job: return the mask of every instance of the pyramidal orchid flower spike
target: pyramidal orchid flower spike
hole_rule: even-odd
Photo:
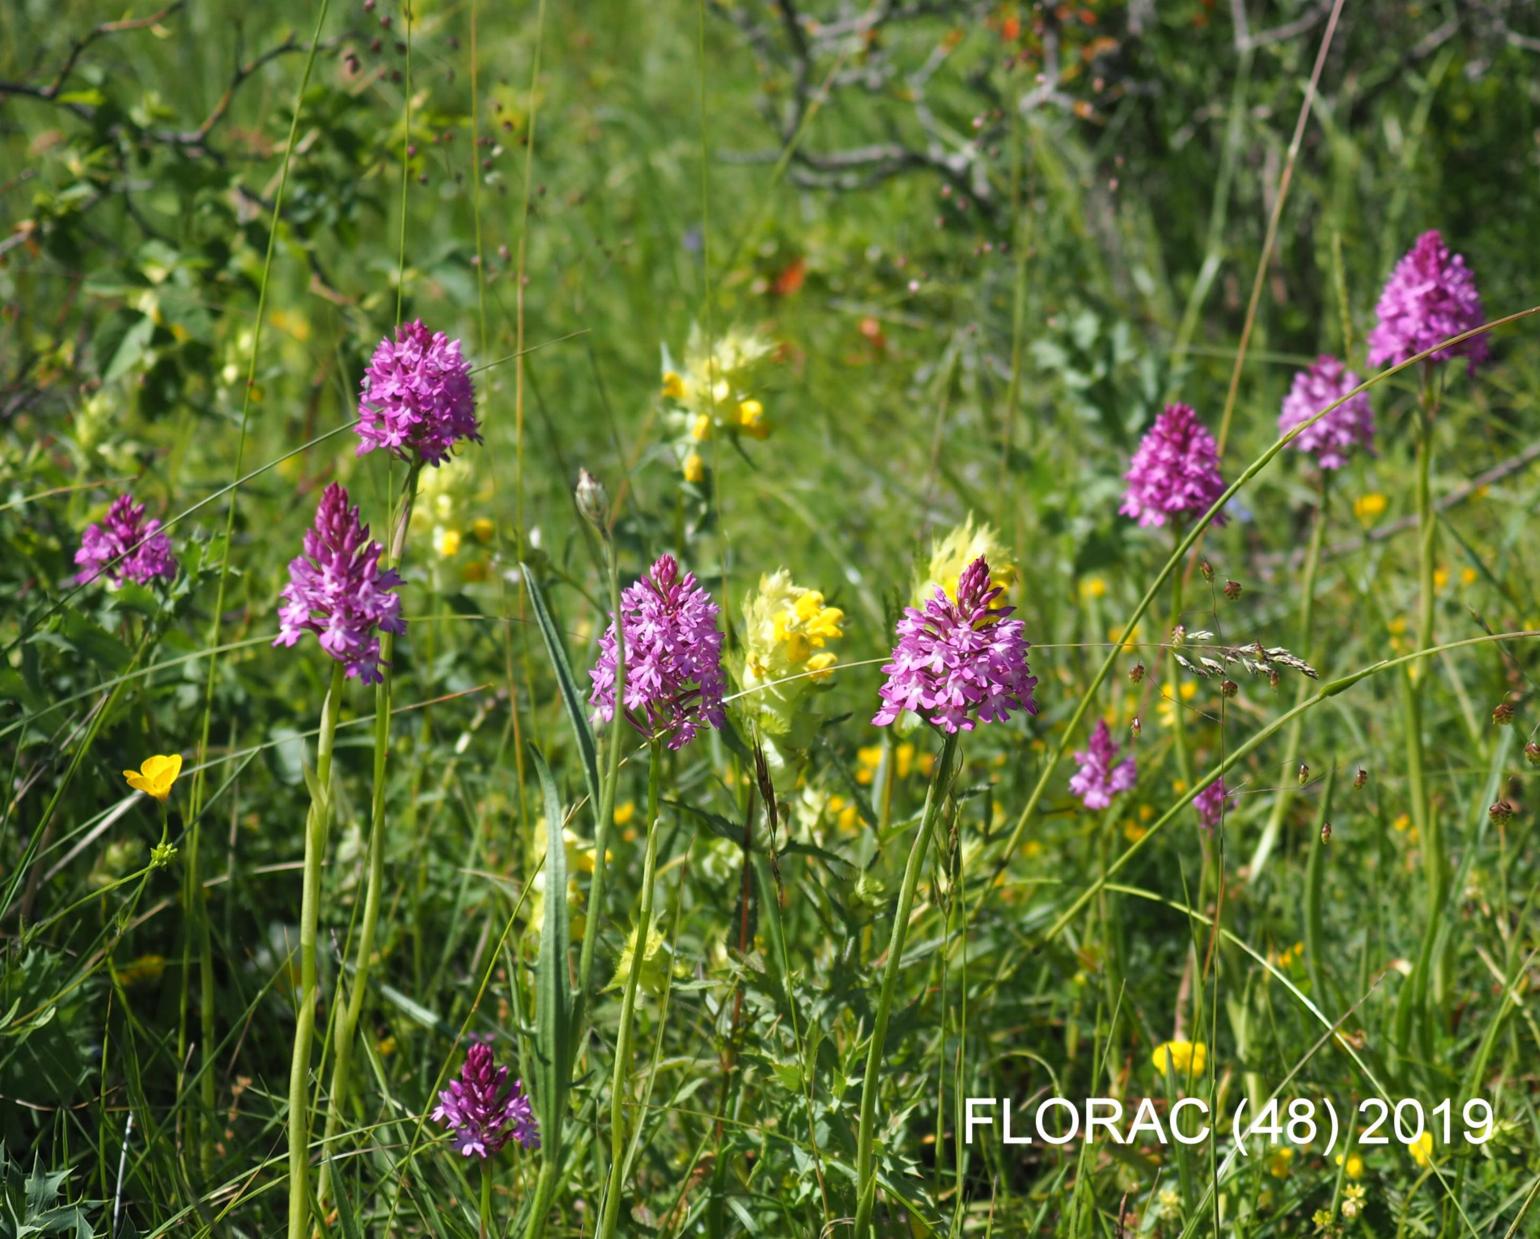
[[[1135,759],[1131,757],[1118,761],[1119,749],[1112,739],[1107,723],[1102,719],[1093,732],[1086,750],[1074,752],[1073,757],[1080,767],[1070,780],[1070,789],[1087,809],[1100,810],[1109,807],[1116,795],[1132,788],[1136,782],[1137,770]]]
[[[899,639],[883,669],[887,678],[879,691],[883,703],[871,721],[880,727],[894,723],[906,709],[950,733],[973,730],[976,722],[1004,722],[1014,709],[1037,713],[1033,690],[1037,682],[1030,672],[1023,622],[1007,618],[1015,608],[995,605],[1004,590],[991,582],[988,562],[981,556],[972,561],[960,576],[954,603],[939,586],[921,608],[908,607],[896,626]]]
[[[694,739],[702,723],[720,729],[726,720],[723,709],[724,680],[721,664],[722,635],[717,627],[718,607],[689,571],[681,575],[677,562],[667,553],[656,560],[649,572],[622,593],[620,625],[625,645],[624,711],[628,721],[644,735],[665,734],[671,749],[680,749]],[[601,638],[599,659],[590,672],[595,722],[614,718],[616,670],[616,625],[613,619]]]
[[[398,327],[395,340],[385,339],[377,347],[362,380],[360,393],[357,454],[362,456],[376,449],[385,449],[404,459],[435,466],[444,463],[456,443],[463,439],[482,442],[474,409],[474,390],[468,365],[461,355],[461,343],[416,321]]]
[[[1397,364],[1447,339],[1481,325],[1486,320],[1474,275],[1460,254],[1450,254],[1439,231],[1433,229],[1420,236],[1411,250],[1398,262],[1382,291],[1376,309],[1378,322],[1369,337],[1368,359],[1371,365]],[[1429,361],[1440,364],[1458,356],[1466,357],[1470,374],[1489,357],[1489,343],[1483,334],[1433,354]]]
[[[105,572],[114,588],[127,580],[146,585],[157,578],[173,579],[177,569],[169,537],[163,533],[159,519],[145,520],[145,506],[134,502],[131,495],[124,493],[114,500],[103,520],[88,526],[83,533],[81,545],[73,559],[82,569],[75,577],[77,584],[87,584]]]
[[[1219,470],[1217,446],[1213,437],[1188,404],[1167,405],[1142,440],[1125,475],[1127,487],[1119,512],[1138,519],[1140,526],[1163,526],[1171,516],[1202,515],[1224,493],[1225,485]],[[1223,524],[1223,514],[1217,514],[1213,524]]]
[[[1192,802],[1197,813],[1200,826],[1211,832],[1221,824],[1227,801],[1231,795],[1222,777],[1198,792]]]
[[[460,1072],[439,1095],[440,1101],[430,1117],[451,1129],[456,1150],[465,1157],[477,1156],[484,1160],[495,1156],[511,1138],[530,1151],[540,1148],[538,1125],[520,1079],[507,1088],[508,1067],[496,1065],[490,1045],[474,1041],[469,1047]]]
[[[272,644],[293,647],[307,631],[315,633],[327,654],[345,665],[346,674],[368,684],[381,680],[379,631],[401,634],[406,626],[400,615],[400,599],[393,591],[401,579],[394,570],[380,571],[381,545],[369,539],[369,528],[361,523],[357,507],[350,505],[348,492],[340,483],[331,483],[324,492],[312,527],[304,536],[304,554],[290,561],[290,581],[281,593],[280,632]]]
[[[1357,448],[1373,453],[1374,420],[1367,393],[1362,391],[1301,432],[1290,444],[1294,449],[1313,453],[1321,470],[1335,470],[1345,466]],[[1285,433],[1345,396],[1362,382],[1361,378],[1333,356],[1321,355],[1308,369],[1298,372],[1283,403],[1278,422],[1279,434]]]

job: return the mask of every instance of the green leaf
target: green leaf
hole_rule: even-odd
[[[591,807],[596,820],[600,809],[599,780],[595,743],[583,702],[578,690],[562,640],[560,630],[555,623],[542,590],[529,564],[521,563],[520,568],[529,591],[537,623],[549,654],[582,761],[584,776]]]
[[[536,1052],[538,1060],[534,1090],[548,1159],[560,1156],[561,1127],[564,1116],[573,1047],[570,1043],[572,1014],[568,967],[569,928],[566,898],[567,878],[562,806],[555,782],[539,748],[529,745],[544,797],[546,826],[545,889],[540,946],[536,966]]]

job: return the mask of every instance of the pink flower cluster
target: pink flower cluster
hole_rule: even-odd
[[[460,340],[450,340],[443,332],[430,332],[419,320],[399,327],[394,341],[385,338],[377,347],[361,383],[358,431],[360,456],[381,447],[401,457],[436,466],[446,460],[455,444],[463,439],[481,442],[474,406],[474,391],[468,365],[462,357]]]
[[[369,684],[381,679],[379,630],[399,634],[405,631],[398,596],[391,591],[401,582],[395,570],[379,571],[380,544],[369,539],[369,528],[361,523],[357,507],[350,505],[348,491],[338,483],[331,483],[323,494],[312,528],[304,536],[304,554],[293,559],[289,565],[290,581],[281,593],[280,631],[273,645],[294,646],[307,631],[317,634],[321,647],[335,660],[346,664],[346,674]]]
[[[456,1150],[466,1157],[474,1155],[486,1160],[500,1151],[511,1138],[527,1149],[539,1149],[539,1131],[530,1102],[519,1079],[506,1089],[508,1067],[496,1065],[490,1045],[480,1042],[471,1042],[460,1072],[439,1095],[441,1101],[429,1117],[451,1128]]]
[[[672,750],[691,743],[703,722],[717,729],[724,725],[723,699],[724,681],[720,663],[722,636],[717,627],[718,607],[690,572],[680,575],[678,563],[667,553],[656,560],[649,573],[622,592],[620,621],[625,651],[624,711],[629,722],[645,735],[664,733]],[[600,657],[590,673],[595,720],[609,721],[614,718],[617,671],[616,625],[613,619],[600,640]]]
[[[1383,289],[1377,305],[1378,321],[1369,338],[1368,359],[1371,365],[1399,363],[1451,337],[1473,329],[1486,320],[1473,274],[1460,254],[1450,254],[1439,231],[1431,230],[1420,236],[1412,249],[1399,261]],[[1467,359],[1470,374],[1489,357],[1489,345],[1484,334],[1432,354],[1431,361],[1439,364],[1460,355]]]
[[[1137,767],[1133,756],[1118,762],[1119,749],[1112,739],[1107,723],[1102,719],[1093,732],[1087,748],[1072,755],[1080,767],[1070,780],[1069,787],[1087,809],[1098,810],[1109,807],[1116,795],[1133,787],[1137,777]]]
[[[1208,510],[1226,489],[1219,470],[1217,446],[1212,435],[1198,420],[1192,407],[1184,404],[1168,405],[1142,440],[1125,475],[1127,486],[1119,512],[1138,519],[1141,526],[1162,526],[1173,516],[1200,515]],[[1223,524],[1223,515],[1217,515],[1214,524]]]
[[[103,520],[88,526],[82,536],[82,543],[73,560],[83,569],[75,577],[78,584],[85,584],[106,573],[112,585],[117,586],[129,580],[145,585],[157,578],[172,579],[177,572],[169,538],[162,530],[159,519],[145,520],[145,508],[125,492],[114,500]]]
[[[960,575],[955,604],[940,587],[922,608],[908,607],[897,625],[899,640],[883,670],[887,678],[879,691],[883,703],[871,722],[888,726],[908,709],[950,733],[973,730],[976,722],[1005,722],[1014,708],[1037,713],[1033,692],[1037,681],[1030,673],[1023,622],[1006,618],[1015,608],[995,605],[1003,589],[992,584],[987,560],[979,556]]]
[[[1354,396],[1301,432],[1290,444],[1297,450],[1312,452],[1323,471],[1344,467],[1357,447],[1373,452],[1374,420],[1366,391]],[[1282,405],[1278,425],[1281,434],[1304,422],[1346,395],[1361,383],[1360,377],[1331,355],[1321,355],[1308,369],[1298,372]]]

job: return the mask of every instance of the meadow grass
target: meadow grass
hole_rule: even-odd
[[[105,6],[19,2],[0,11],[0,395],[4,440],[0,888],[0,1235],[1489,1235],[1528,1235],[1537,1224],[1535,860],[1526,783],[1534,763],[1536,348],[1533,38],[1501,7],[1248,6],[684,4]],[[952,736],[916,720],[872,726],[896,620],[981,550],[1024,626],[1038,710]],[[723,636],[724,714],[677,748],[665,713],[626,726],[594,716],[589,671],[623,591],[669,552],[699,579]],[[275,649],[280,594],[324,486],[342,481],[401,581],[402,635],[380,634],[381,681],[365,687],[310,639]],[[379,341],[414,319],[463,342],[482,436],[441,466],[356,450],[360,380]],[[1491,361],[1365,363],[1377,297],[1400,256],[1433,227],[1476,273]],[[1158,529],[1118,514],[1131,455],[1164,405],[1187,402],[1217,437],[1223,496]],[[1320,352],[1345,357],[1374,408],[1376,447],[1327,475],[1277,429],[1290,380]],[[1213,1139],[1004,1143],[1046,1097],[1205,1104]],[[477,1040],[519,1081],[541,1140],[460,1154],[433,1113]],[[81,534],[124,491],[162,521],[178,570],[152,582],[75,581]],[[1106,807],[1087,807],[1068,785],[1099,719],[1138,774]],[[123,779],[159,753],[184,762],[162,801]],[[1228,1121],[1241,1105],[1271,1125],[1238,1148]],[[623,642],[616,691],[646,682]],[[974,1098],[995,1099],[995,1123],[969,1135]],[[1448,1123],[1424,1143],[1399,1116]]]

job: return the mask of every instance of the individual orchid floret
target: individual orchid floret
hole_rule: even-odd
[[[481,443],[469,366],[461,355],[461,343],[440,332],[430,332],[419,320],[399,327],[394,340],[384,339],[377,347],[362,380],[359,399],[358,456],[381,448],[405,459],[436,466],[447,460],[454,445],[463,439]]]
[[[304,536],[304,554],[293,559],[289,565],[290,581],[281,593],[280,631],[273,645],[294,646],[306,632],[315,632],[324,651],[346,666],[346,674],[369,684],[381,680],[379,632],[403,633],[406,625],[400,614],[400,599],[393,591],[401,579],[394,570],[380,571],[381,544],[370,540],[368,527],[360,522],[358,508],[350,505],[348,493],[340,483],[331,483],[322,496],[313,526]]]
[[[1033,690],[1037,682],[1030,672],[1023,622],[1007,618],[1014,608],[996,605],[1003,588],[992,582],[988,562],[980,556],[962,572],[955,602],[939,586],[922,608],[908,607],[896,627],[899,639],[883,669],[887,678],[879,691],[883,703],[872,720],[877,726],[893,724],[907,709],[950,733],[973,730],[976,722],[1004,722],[1014,708],[1037,713]]]
[[[75,577],[77,584],[86,584],[105,573],[112,587],[121,586],[126,580],[146,585],[157,578],[174,579],[177,568],[169,537],[162,531],[159,519],[145,520],[145,507],[133,501],[131,495],[124,493],[114,500],[103,520],[88,526],[83,533],[81,545],[73,561],[82,568]]]
[[[497,1154],[511,1138],[527,1149],[538,1149],[540,1145],[538,1126],[528,1097],[520,1079],[507,1088],[508,1067],[495,1065],[491,1046],[481,1042],[471,1042],[460,1072],[439,1095],[440,1101],[430,1117],[451,1129],[456,1150],[466,1157],[477,1156],[485,1160]]]
[[[718,607],[691,572],[681,575],[677,562],[667,553],[655,562],[649,572],[622,593],[620,622],[625,654],[624,712],[629,722],[645,735],[666,734],[670,749],[680,749],[694,739],[702,723],[718,729],[726,723],[723,708],[724,683],[721,665],[722,636],[717,627]],[[610,721],[614,718],[617,671],[616,625],[614,617],[600,640],[600,657],[590,672],[595,721]]]
[[[1127,486],[1119,512],[1138,519],[1141,526],[1162,526],[1172,517],[1196,516],[1208,511],[1224,492],[1226,486],[1219,472],[1217,447],[1213,437],[1197,418],[1193,408],[1184,404],[1168,405],[1142,440],[1125,475]],[[1223,523],[1223,514],[1215,516],[1215,524]]]
[[[1361,392],[1345,400],[1341,405],[1300,432],[1290,443],[1296,450],[1312,452],[1322,470],[1334,470],[1344,467],[1357,449],[1373,452],[1374,420],[1367,393]],[[1282,406],[1278,423],[1280,434],[1284,434],[1346,396],[1361,384],[1361,378],[1333,356],[1321,355],[1310,367],[1297,373]]]
[[[1102,719],[1094,730],[1087,748],[1072,755],[1080,767],[1070,780],[1070,789],[1087,809],[1100,810],[1109,807],[1117,795],[1132,788],[1136,782],[1137,770],[1135,759],[1131,757],[1119,761],[1119,748],[1112,739],[1107,723]]]

